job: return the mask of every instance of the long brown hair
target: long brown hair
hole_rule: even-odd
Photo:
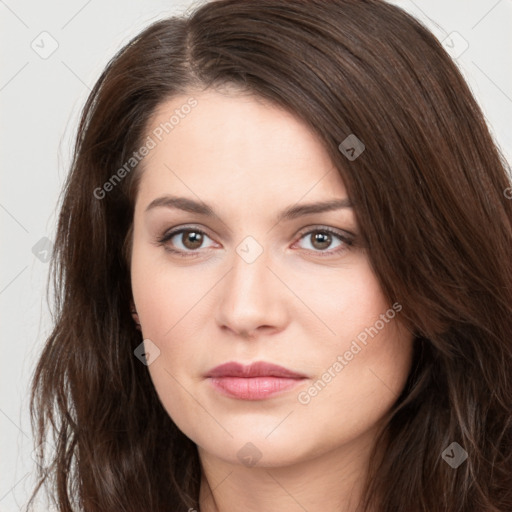
[[[140,33],[111,60],[94,87],[82,112],[71,170],[66,181],[51,268],[56,293],[54,324],[33,377],[31,412],[38,445],[45,441],[56,450],[39,454],[46,461],[32,499],[44,483],[61,511],[84,510],[88,512],[151,511],[198,509],[200,463],[195,445],[177,428],[160,403],[146,368],[132,354],[142,340],[130,315],[131,292],[129,262],[134,203],[142,166],[137,165],[106,191],[97,193],[143,144],[150,116],[162,102],[191,90],[233,85],[285,108],[299,116],[322,141],[346,187],[367,245],[370,262],[388,299],[403,306],[401,316],[415,335],[413,364],[406,386],[387,417],[385,456],[371,467],[361,510],[424,512],[510,512],[512,505],[512,203],[505,193],[509,186],[508,167],[492,139],[481,112],[457,68],[431,33],[405,12],[380,0],[222,0],[207,3],[187,17],[159,20]],[[351,133],[364,143],[365,151],[351,160],[338,147]],[[455,442],[469,455],[456,469],[441,454]]]

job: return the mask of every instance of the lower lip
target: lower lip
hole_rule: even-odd
[[[262,400],[291,389],[303,381],[303,378],[285,378],[269,376],[247,378],[237,377],[217,377],[209,379],[214,388],[226,395],[243,400]]]

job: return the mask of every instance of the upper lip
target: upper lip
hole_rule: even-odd
[[[206,377],[246,377],[244,378],[269,376],[285,378],[304,378],[305,375],[297,373],[284,367],[263,361],[260,361],[245,365],[235,362],[228,362],[215,367],[207,372]]]

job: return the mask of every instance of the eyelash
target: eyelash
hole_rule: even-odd
[[[342,243],[336,250],[326,251],[304,249],[310,251],[321,257],[327,257],[340,254],[344,252],[354,244],[354,240],[351,238],[344,235],[338,231],[328,227],[323,227],[319,226],[299,234],[299,240],[309,235],[316,233],[328,233],[340,239]],[[187,251],[177,250],[170,247],[165,243],[177,235],[189,231],[200,234],[209,238],[210,238],[206,232],[193,226],[190,226],[177,229],[164,234],[163,236],[157,239],[157,246],[163,246],[166,251],[175,254],[180,257],[187,258],[198,256],[199,248],[195,251]]]

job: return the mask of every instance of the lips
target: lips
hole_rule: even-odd
[[[228,397],[246,400],[262,400],[291,389],[307,378],[306,376],[275,364],[264,362],[256,362],[246,366],[235,362],[229,362],[216,367],[209,371],[205,376],[215,390]]]
[[[229,362],[214,368],[207,373],[206,377],[237,377],[248,378],[269,376],[273,377],[292,378],[303,378],[307,376],[292,371],[277,365],[265,362],[256,362],[246,366],[235,362]]]

